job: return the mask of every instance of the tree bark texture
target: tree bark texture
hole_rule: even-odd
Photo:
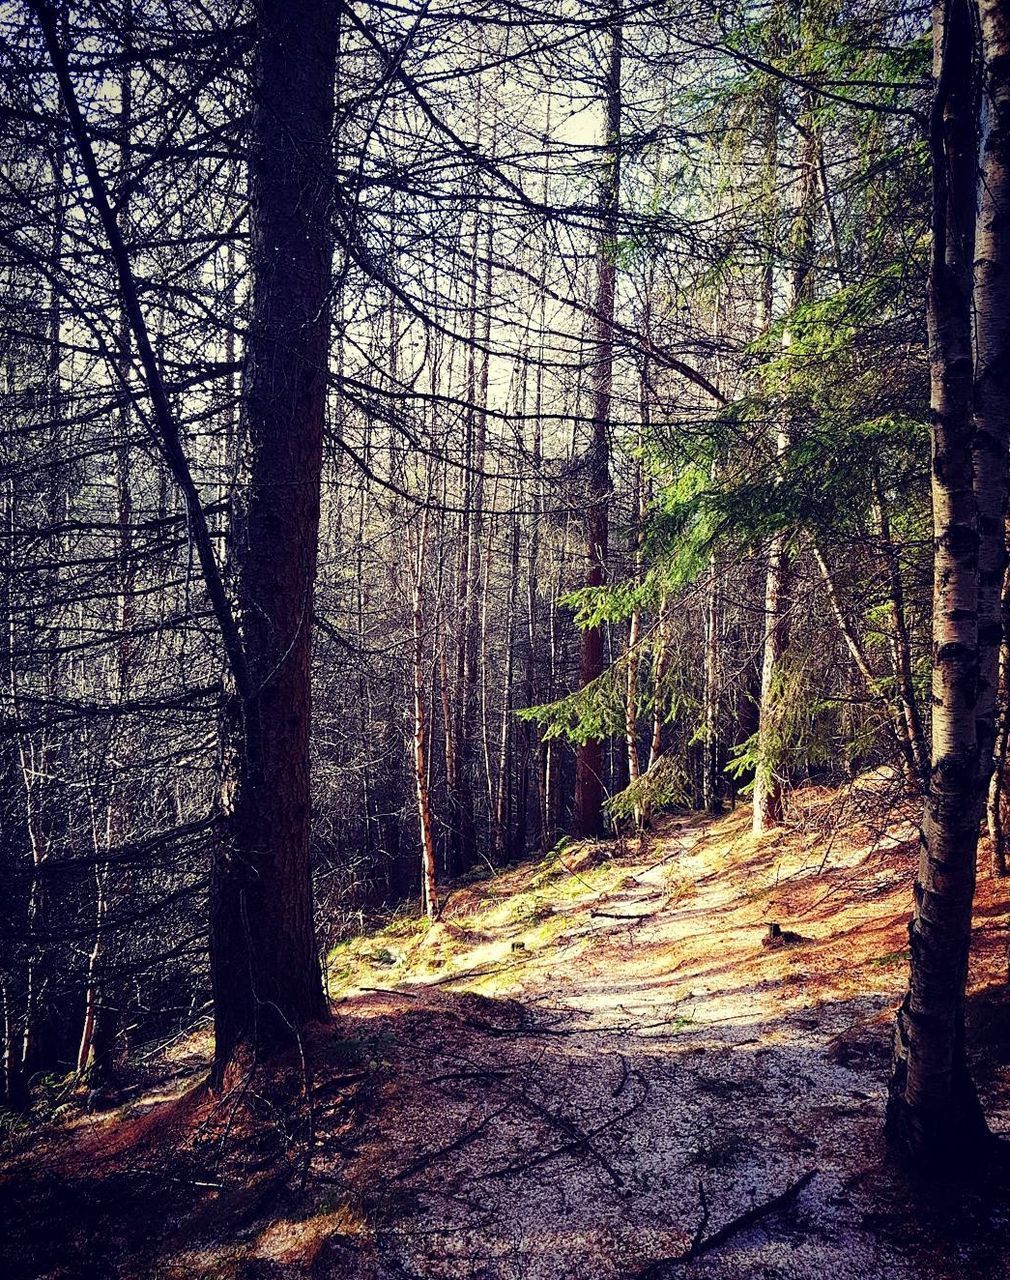
[[[592,393],[592,436],[585,466],[589,491],[585,521],[586,550],[588,562],[586,585],[595,589],[605,584],[609,534],[610,468],[609,442],[612,390],[614,312],[617,268],[616,258],[620,181],[621,88],[623,32],[619,7],[616,3],[610,34],[605,93],[606,132],[604,169],[599,192],[600,239],[597,254],[597,277],[595,307],[595,330],[591,371]],[[603,740],[594,737],[578,747],[577,753],[573,824],[577,835],[588,837],[604,834]],[[581,636],[580,686],[584,688],[603,674],[605,660],[603,627],[597,626],[584,629]]]
[[[309,857],[310,815],[309,763],[310,683],[313,590],[316,566],[329,335],[329,296],[332,252],[329,225],[335,42],[332,12],[311,0],[258,0],[255,17],[257,41],[249,150],[251,310],[243,379],[242,425],[247,483],[236,523],[235,555],[240,622],[250,687],[234,698],[223,803],[227,839],[214,864],[212,886],[212,974],[216,1012],[216,1068],[219,1075],[240,1043],[259,1050],[292,1038],[303,1024],[326,1013],[314,932]]]
[[[964,1031],[965,993],[981,807],[980,750],[991,750],[991,736],[980,729],[976,718],[986,699],[981,696],[980,573],[980,504],[975,492],[972,333],[972,290],[976,203],[976,130],[973,14],[968,0],[947,0],[934,13],[934,100],[930,123],[933,182],[932,245],[927,315],[930,357],[934,542],[931,776],[910,933],[910,983],[895,1024],[895,1062],[888,1107],[888,1130],[893,1143],[920,1161],[945,1164],[976,1153],[986,1137],[985,1123],[967,1067]]]

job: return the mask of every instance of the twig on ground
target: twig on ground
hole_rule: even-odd
[[[546,1151],[526,1153],[522,1158],[491,1170],[481,1176],[490,1179],[503,1178],[542,1165],[557,1157],[576,1151],[582,1151],[593,1157],[605,1171],[616,1187],[625,1186],[625,1178],[598,1149],[593,1140],[610,1129],[628,1119],[644,1105],[650,1093],[649,1081],[639,1072],[635,1070],[628,1073],[642,1085],[642,1095],[628,1107],[594,1128],[583,1131],[569,1118],[551,1111],[524,1092],[514,1091],[511,1095],[516,1103],[528,1107],[555,1128],[570,1137],[569,1141]]]
[[[523,959],[513,959],[501,964],[478,966],[469,970],[463,970],[425,981],[424,986],[433,987],[485,977],[529,964],[538,958],[535,953],[525,955]]]
[[[699,1178],[698,1184],[701,1213],[700,1219],[688,1251],[692,1255],[696,1255],[701,1245],[710,1217],[709,1208],[703,1180]]]
[[[627,1059],[623,1053],[618,1053],[621,1062],[622,1070],[621,1078],[616,1086],[612,1089],[612,1097],[616,1098],[620,1096],[626,1086],[631,1074]]]
[[[427,1078],[424,1083],[428,1085],[451,1081],[472,1080],[488,1081],[503,1078],[513,1074],[515,1069],[505,1069],[501,1070],[489,1068],[485,1069],[462,1070],[445,1073]]]
[[[571,867],[559,856],[557,860],[568,875],[576,879],[592,892],[598,898],[605,896],[604,892],[598,889]]]
[[[421,993],[412,991],[399,987],[382,988],[374,986],[362,986],[357,989],[361,991],[393,996],[401,996],[412,999],[419,999]]]
[[[443,1146],[424,1153],[404,1168],[393,1175],[394,1181],[401,1181],[423,1170],[433,1163],[458,1150],[478,1137],[497,1118],[509,1110],[512,1104],[506,1104],[485,1115],[478,1124],[459,1135],[451,1142]]]
[[[640,922],[649,919],[658,914],[656,911],[632,914],[612,912],[601,910],[593,910],[589,914],[594,917],[600,917],[630,922]]]
[[[699,1184],[701,1196],[702,1217],[689,1247],[683,1253],[656,1260],[634,1275],[633,1280],[660,1280],[667,1268],[690,1262],[724,1243],[738,1233],[752,1226],[765,1217],[792,1204],[802,1191],[816,1175],[819,1170],[811,1169],[802,1175],[779,1194],[739,1215],[708,1236],[703,1235],[708,1222],[709,1210],[703,1185]]]

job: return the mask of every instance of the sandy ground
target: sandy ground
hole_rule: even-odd
[[[442,924],[368,971],[346,975],[336,1025],[311,1040],[312,1091],[289,1081],[291,1107],[255,1087],[237,1091],[230,1122],[220,1119],[226,1107],[190,1092],[180,1101],[149,1096],[110,1116],[83,1118],[13,1161],[3,1192],[7,1230],[0,1245],[0,1275],[27,1276],[241,1277],[456,1278],[463,1280],[649,1280],[686,1273],[699,1278],[788,1277],[794,1280],[1010,1276],[1010,1198],[1005,1188],[917,1183],[885,1163],[881,1129],[892,1011],[905,978],[907,905],[915,858],[914,828],[898,820],[866,822],[875,793],[859,798],[807,792],[794,830],[755,842],[744,809],[715,823],[670,819],[648,846],[571,852],[557,877],[525,868],[456,895]],[[980,887],[972,997],[979,1078],[994,1128],[1009,1129],[1005,892],[986,879]],[[524,918],[504,909],[535,882],[534,907]],[[785,1202],[734,1230],[723,1230],[785,1192]],[[772,921],[792,936],[781,946],[764,944]],[[183,1071],[165,1095],[178,1094],[192,1079]],[[264,1120],[282,1141],[260,1142]],[[615,853],[600,872],[577,871]]]

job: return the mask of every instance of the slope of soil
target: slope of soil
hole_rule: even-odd
[[[81,1117],[12,1159],[5,1178],[0,1271],[4,1276],[315,1277],[528,1280],[674,1276],[865,1279],[1010,1275],[1010,1211],[1005,1187],[918,1185],[884,1163],[881,1130],[891,1017],[905,977],[909,892],[916,854],[915,828],[889,805],[884,781],[868,777],[844,795],[810,790],[800,795],[791,829],[755,841],[744,808],[715,822],[669,818],[648,844],[578,848],[453,893],[442,922],[427,930],[408,920],[336,950],[331,969],[337,1019],[305,1043],[311,1086],[299,1062],[271,1074],[249,1073],[223,1101],[205,1096],[187,1065],[163,1089],[107,1116]],[[985,876],[979,890],[971,1000],[980,1079],[989,1115],[1001,1133],[1009,1128],[1005,893]],[[671,1263],[695,1242],[697,1257]]]

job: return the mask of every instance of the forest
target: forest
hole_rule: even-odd
[[[1010,1259],[1010,0],[0,0],[0,1274],[13,1280],[669,1280],[903,1280],[1006,1277]]]

